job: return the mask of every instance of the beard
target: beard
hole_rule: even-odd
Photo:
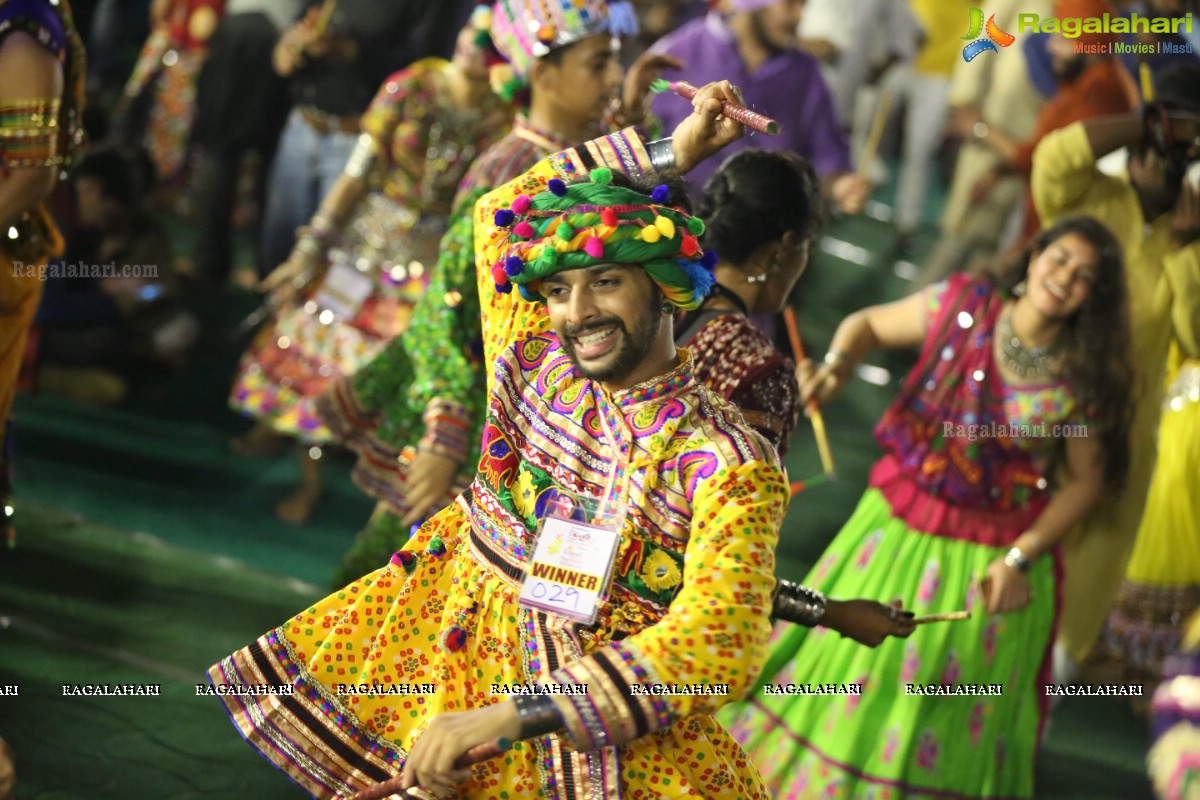
[[[578,326],[567,325],[559,335],[560,343],[581,377],[595,381],[619,381],[624,379],[645,361],[652,349],[664,316],[659,311],[660,300],[652,295],[650,304],[645,313],[639,315],[632,332],[628,329],[623,321],[615,316]],[[606,355],[607,361],[597,366],[587,367],[581,364],[572,338],[592,331],[604,329],[614,327],[619,330],[620,342],[616,350]]]

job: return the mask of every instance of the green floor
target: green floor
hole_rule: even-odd
[[[346,459],[329,460],[330,494],[311,524],[295,528],[276,521],[271,511],[297,473],[293,457],[256,461],[230,456],[225,442],[246,424],[224,408],[224,397],[241,343],[225,341],[219,333],[208,336],[189,372],[147,377],[124,409],[94,410],[45,396],[22,396],[16,409],[21,548],[0,564],[0,686],[19,684],[19,697],[0,696],[0,730],[18,752],[18,799],[215,798],[270,800],[305,796],[242,743],[213,699],[195,696],[206,666],[321,596],[336,560],[372,507],[350,484]],[[1038,770],[1039,799],[1136,800],[1150,795],[1143,773],[1145,726],[1117,702],[1072,698],[1056,712]],[[860,381],[826,412],[840,480],[814,487],[796,499],[787,516],[780,552],[780,573],[798,579],[838,529],[862,491],[868,466],[877,455],[870,433],[909,361],[898,355],[871,362],[891,372],[887,386]],[[802,330],[812,352],[823,352],[834,327],[849,310],[904,294],[912,285],[897,276],[890,258],[891,228],[878,220],[862,217],[836,223],[803,283]],[[161,683],[160,698],[62,697],[63,683]],[[202,317],[215,332],[253,307],[249,297],[196,299]],[[788,466],[794,480],[820,471],[810,429],[802,425],[794,438]]]

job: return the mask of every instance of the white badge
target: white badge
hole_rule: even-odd
[[[520,604],[566,616],[586,624],[594,623],[601,603],[607,593],[608,585],[621,537],[619,526],[605,527],[576,520],[552,512],[544,520],[519,596]]]
[[[345,320],[352,320],[357,314],[363,303],[370,295],[374,285],[371,276],[357,270],[347,261],[339,259],[332,263],[315,297],[315,301],[321,308],[330,310],[337,316]]]

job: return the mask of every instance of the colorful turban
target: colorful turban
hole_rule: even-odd
[[[492,85],[498,93],[510,100],[527,82],[530,69],[535,59],[542,57],[554,49],[568,45],[593,35],[607,32],[614,36],[634,36],[637,32],[637,19],[631,3],[626,0],[497,0],[493,8],[491,24],[491,37],[496,47],[509,64],[492,68]]]
[[[697,240],[704,230],[704,221],[666,204],[668,187],[657,186],[650,197],[635,190],[611,184],[612,174],[606,167],[592,170],[590,182],[568,185],[556,178],[549,181],[547,192],[517,196],[511,207],[495,211],[495,225],[509,230],[508,240],[499,242],[500,258],[491,268],[498,291],[509,292],[515,283],[526,300],[544,300],[537,288],[537,282],[558,272],[610,263],[636,264],[642,266],[672,304],[687,311],[698,307],[714,283],[715,253],[702,251]]]

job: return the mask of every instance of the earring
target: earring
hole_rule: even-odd
[[[746,278],[747,283],[755,284],[758,283],[765,283],[768,277],[765,273],[761,275],[748,275]]]
[[[668,302],[664,302],[661,307],[662,313],[665,315],[672,315],[674,312],[674,307],[672,303]]]
[[[1012,292],[1014,296],[1019,297],[1023,296],[1027,289],[1027,284],[1026,280],[1022,280],[1017,284],[1013,287]]]

